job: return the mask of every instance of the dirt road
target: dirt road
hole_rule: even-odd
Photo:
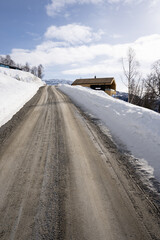
[[[121,156],[112,144],[110,140],[103,141],[95,125],[81,115],[79,110],[70,102],[68,98],[61,93],[54,87],[45,86],[39,93],[4,129],[1,129],[0,135],[1,139],[0,156],[0,239],[13,240],[65,239],[70,240],[137,240],[160,239],[159,220],[152,205],[142,193],[141,189],[138,187],[117,159]]]

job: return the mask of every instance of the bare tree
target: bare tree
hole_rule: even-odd
[[[145,106],[152,109],[155,109],[157,105],[157,111],[160,112],[160,60],[159,60],[155,62],[152,67],[152,71],[148,76],[146,80],[145,87]]]
[[[31,69],[31,73],[36,76],[38,76],[38,68],[35,66],[34,65]]]
[[[16,65],[12,59],[11,59],[10,55],[6,55],[6,64],[10,65],[11,66],[15,66]]]
[[[159,60],[155,62],[152,67],[152,71],[150,75],[149,74],[147,84],[152,90],[152,91],[156,98],[160,98],[160,60]]]
[[[125,77],[125,81],[122,82],[127,86],[128,90],[128,102],[136,104],[134,101],[135,101],[135,96],[139,96],[138,95],[143,92],[142,91],[140,84],[141,78],[141,76],[138,69],[140,65],[139,66],[139,62],[136,59],[136,55],[134,50],[131,48],[129,48],[127,53],[127,57],[124,59],[123,57],[122,62],[123,72]]]
[[[30,72],[30,67],[27,61],[26,63],[22,68],[23,71]]]
[[[30,72],[36,76],[37,76],[42,79],[43,77],[44,69],[41,63],[38,67],[34,66],[33,65],[32,69],[27,61],[25,65],[17,64],[11,59],[10,55],[5,55],[7,56],[0,56],[0,63],[10,66],[13,66],[18,68],[24,71],[29,72]]]
[[[10,55],[6,55],[5,57],[0,56],[0,62],[7,65],[12,66],[16,66],[15,62],[11,59]]]
[[[38,73],[38,77],[42,79],[43,77],[44,68],[43,67],[41,63],[38,67],[38,71],[37,69]]]

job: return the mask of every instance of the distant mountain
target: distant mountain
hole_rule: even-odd
[[[52,85],[65,84],[71,85],[73,81],[69,80],[60,79],[62,80],[58,79],[50,79],[48,80],[44,80],[44,82],[48,85]]]
[[[128,102],[128,93],[124,92],[122,92],[116,91],[116,94],[112,97],[114,97],[121,100]]]

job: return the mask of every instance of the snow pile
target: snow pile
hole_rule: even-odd
[[[38,84],[42,84],[42,80],[29,72],[22,71],[18,70],[12,69],[1,67],[0,68],[0,73],[5,74],[3,75],[9,76],[17,80],[30,83],[32,82],[33,84],[33,82]]]
[[[160,181],[160,114],[144,108],[136,106],[108,96],[105,92],[93,90],[79,86],[60,85],[59,88],[71,98],[74,102],[80,106],[86,111],[102,121],[101,122],[108,128],[116,143],[122,148],[126,147],[128,151],[140,160],[145,170],[145,162],[149,165],[148,170]]]
[[[0,126],[1,126],[11,119],[13,115],[23,107],[23,105],[33,97],[39,88],[41,86],[44,84],[41,80],[30,73],[25,72],[17,70],[2,68],[4,67],[0,67]]]

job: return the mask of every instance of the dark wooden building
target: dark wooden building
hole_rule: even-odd
[[[116,83],[114,78],[113,77],[109,78],[98,78],[94,77],[96,78],[80,79],[78,79],[73,82],[72,84],[73,86],[76,85],[80,85],[86,87],[88,87],[92,89],[98,90],[102,90],[104,91],[111,96],[114,94],[116,94]]]

